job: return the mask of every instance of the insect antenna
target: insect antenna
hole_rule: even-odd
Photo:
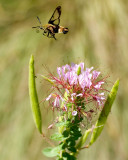
[[[38,22],[39,20],[40,25],[42,25],[40,20],[38,16],[37,15]]]
[[[31,27],[34,28],[40,28],[40,26],[34,26],[36,27]]]
[[[38,28],[39,29],[45,30],[43,29],[45,28],[43,28],[39,17],[37,15],[37,18],[40,24],[40,26],[31,27],[33,28],[37,28],[37,32],[39,32]]]

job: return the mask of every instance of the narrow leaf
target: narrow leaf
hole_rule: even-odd
[[[106,122],[108,116],[111,110],[112,105],[116,97],[116,96],[118,89],[119,84],[119,80],[117,80],[113,86],[109,95],[108,96],[104,106],[97,121],[93,130],[89,145],[92,145],[94,143],[101,133],[103,129]]]
[[[33,115],[36,126],[39,132],[42,133],[42,125],[41,114],[38,100],[35,81],[34,65],[34,58],[32,54],[30,59],[29,66],[29,93],[31,105]]]

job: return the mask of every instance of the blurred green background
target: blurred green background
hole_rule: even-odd
[[[77,63],[81,61],[85,62],[87,67],[95,66],[105,74],[110,74],[110,81],[114,83],[118,77],[120,81],[119,91],[108,120],[103,132],[101,136],[91,148],[83,150],[79,156],[79,160],[127,160],[128,158],[128,1],[126,0],[72,0],[49,0],[45,1],[39,0],[0,0],[0,160],[49,160],[41,152],[44,147],[48,146],[39,134],[35,127],[32,116],[29,99],[28,90],[28,67],[30,55],[34,53],[35,61],[35,67],[37,75],[37,79],[36,79],[39,97],[40,102],[49,94],[50,86],[43,81],[38,74],[42,74],[47,75],[47,71],[54,73],[56,73],[56,67],[71,62]],[[31,27],[39,24],[36,18],[37,14],[39,16],[43,25],[47,23],[54,10],[58,5],[62,5],[61,25],[69,28],[69,32],[66,36],[62,34],[56,35],[57,41],[42,36],[41,32],[37,34],[35,30]],[[41,107],[43,119],[43,129],[46,134],[50,134],[46,127],[53,122],[54,116],[50,113],[49,108],[46,104],[41,103]]]

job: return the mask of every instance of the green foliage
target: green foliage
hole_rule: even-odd
[[[54,157],[58,155],[61,150],[61,145],[58,146],[53,148],[51,147],[49,147],[42,150],[44,151],[42,151],[45,156],[50,157]]]
[[[73,121],[72,123],[72,119],[68,119],[65,123],[63,121],[59,123],[61,127],[64,127],[64,130],[61,135],[61,133],[56,133],[51,136],[51,139],[56,141],[60,141],[59,145],[57,146],[59,147],[51,148],[47,148],[43,150],[43,154],[47,156],[48,157],[52,157],[57,156],[57,159],[63,159],[67,160],[74,159],[74,160],[76,159],[74,153],[78,152],[77,151],[76,146],[75,148],[76,142],[81,136],[82,136],[81,131],[79,127],[79,123],[83,120],[77,116],[75,116],[74,118],[73,116]]]
[[[85,143],[87,139],[89,134],[90,134],[91,130],[92,129],[89,129],[85,131],[85,132],[80,139],[76,146],[77,149],[79,150]]]
[[[69,125],[69,121],[63,121],[65,122],[60,122],[56,123],[56,126],[59,127],[64,126],[65,127]]]
[[[74,155],[74,153],[78,152],[77,151],[76,147],[75,144],[76,146],[76,141],[82,136],[80,126],[79,128],[80,123],[82,120],[82,118],[79,118],[78,115],[74,117],[72,117],[72,120],[70,119],[67,120],[67,123],[64,123],[64,125],[67,124],[65,127],[65,129],[62,134],[65,139],[62,142],[61,140],[62,150],[62,157],[64,157],[68,159],[66,160],[71,159],[76,159]],[[72,121],[73,119],[73,123]]]
[[[38,99],[36,88],[35,80],[34,65],[34,58],[35,57],[31,56],[29,66],[29,93],[31,105],[33,115],[36,126],[39,132],[42,133],[42,122],[40,109]]]
[[[92,134],[89,145],[92,145],[94,143],[101,133],[103,129],[106,122],[108,116],[111,110],[112,105],[116,97],[116,96],[118,89],[119,84],[119,80],[117,80],[113,86],[109,95],[108,96],[104,106],[96,123],[94,127],[95,128],[91,128],[85,131],[85,132],[79,141],[76,146],[77,149],[80,149],[85,143],[87,139],[89,134],[92,132]]]
[[[65,139],[63,135],[58,133],[56,133],[52,135],[51,138],[53,140],[59,141],[63,141]]]
[[[62,155],[65,159],[66,157],[66,160],[76,160],[75,156],[71,155],[67,152],[63,152]]]
[[[118,89],[119,84],[119,80],[117,80],[113,86],[109,95],[108,96],[104,106],[97,121],[93,130],[89,145],[92,145],[94,143],[101,133],[103,129],[109,114],[111,110],[112,105],[116,97],[116,96]]]

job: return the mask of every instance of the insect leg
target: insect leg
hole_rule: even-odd
[[[46,37],[50,38],[54,38],[56,41],[57,39],[55,37],[55,34],[49,32],[48,36]]]
[[[55,38],[55,34],[53,34],[53,37],[56,41],[57,39]]]
[[[49,37],[50,33],[49,30],[47,33],[49,34],[45,35],[49,38],[51,37]]]
[[[48,36],[44,33],[43,31],[43,35],[46,36]]]
[[[50,27],[47,27],[48,33],[47,37],[50,38],[54,38],[56,41],[55,35],[54,31],[53,33],[54,29],[52,26],[48,26]]]

